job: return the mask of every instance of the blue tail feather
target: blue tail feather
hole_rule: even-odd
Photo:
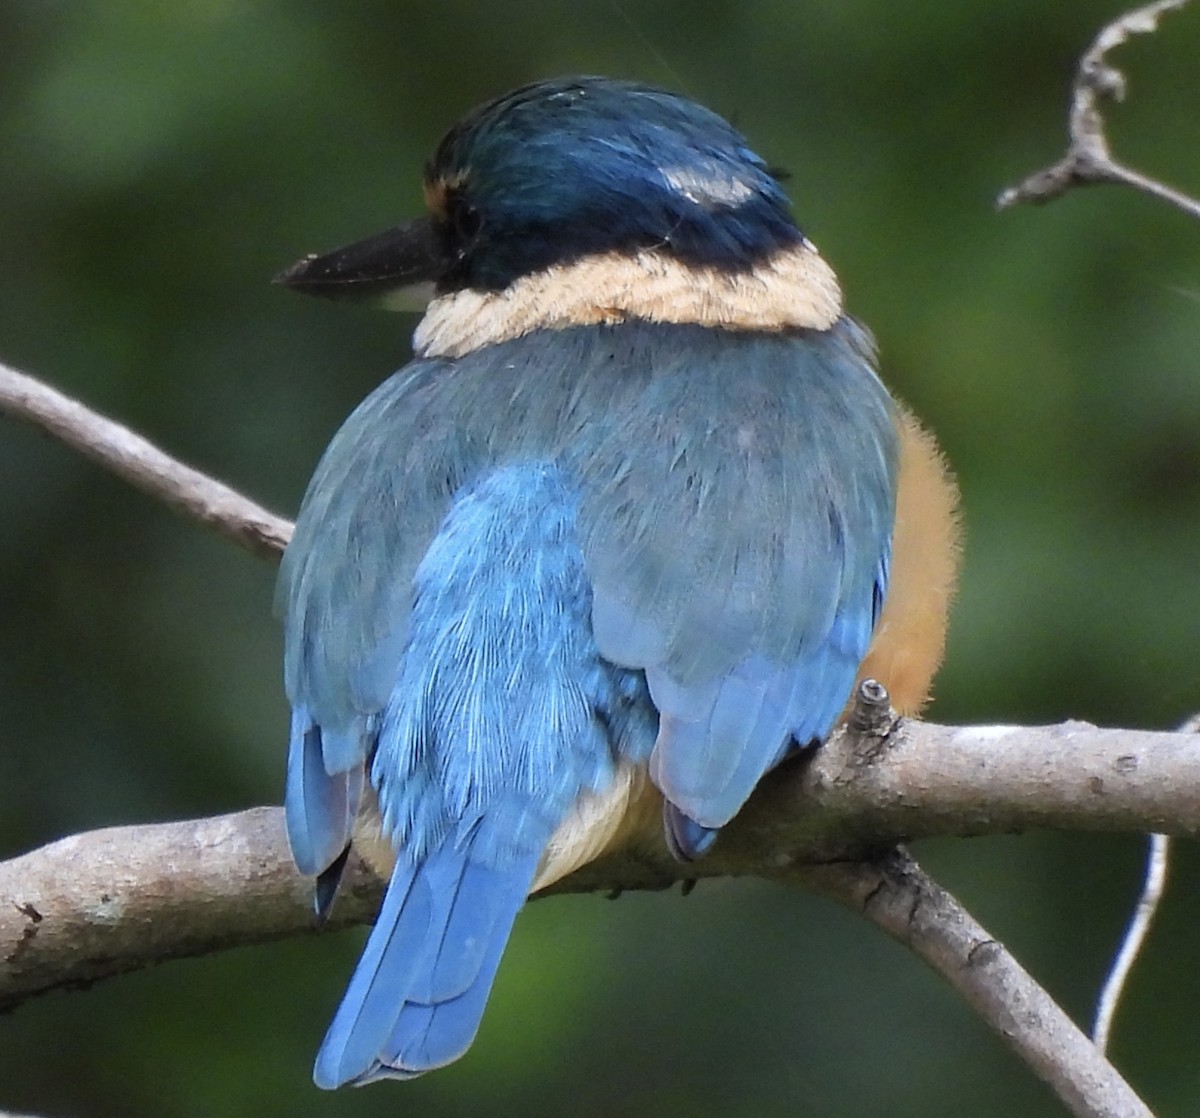
[[[316,1086],[329,1090],[364,1076],[377,1062],[381,1039],[389,1034],[398,1015],[403,995],[393,996],[384,981],[390,972],[402,976],[398,983],[402,988],[404,971],[422,960],[429,929],[428,897],[409,898],[415,871],[398,867],[387,888],[380,913],[317,1056],[313,1076]]]
[[[380,1078],[409,1078],[452,1061],[464,1052],[475,1036],[494,977],[515,916],[524,901],[536,869],[537,856],[531,856],[499,870],[472,859],[472,841],[459,846],[450,837],[418,867],[397,867],[357,968],[317,1056],[313,1081],[327,1090],[349,1083],[362,1084]]]
[[[513,884],[508,874],[467,861],[463,866],[443,935],[443,945],[447,948],[439,952],[429,975],[430,985],[427,992],[414,990],[412,998],[436,1005],[459,998],[468,992],[477,981],[485,965],[489,950],[500,924],[500,946],[506,941],[513,918],[528,892],[527,884],[516,883],[516,907],[509,905]]]
[[[388,1054],[393,1064],[403,1067],[402,1077],[407,1078],[424,1071],[444,1066],[462,1055],[474,1039],[515,917],[526,897],[534,872],[530,867],[527,877],[524,872],[508,882],[489,932],[481,937],[484,949],[479,958],[478,971],[471,985],[459,996],[431,1005],[410,1002],[404,1006],[388,1044]],[[473,885],[464,879],[464,885],[470,889]]]

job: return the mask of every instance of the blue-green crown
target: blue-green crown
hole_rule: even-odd
[[[567,77],[528,85],[477,108],[445,136],[426,169],[427,194],[451,267],[440,277],[439,288],[503,288],[517,277],[593,253],[658,248],[687,263],[741,270],[802,238],[777,180],[740,134],[718,115],[679,95],[645,85],[596,77]]]

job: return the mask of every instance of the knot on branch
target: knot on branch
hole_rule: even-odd
[[[885,686],[877,680],[868,678],[863,680],[857,689],[848,722],[851,729],[858,734],[881,738],[890,733],[897,721],[897,716],[891,707],[889,694]]]

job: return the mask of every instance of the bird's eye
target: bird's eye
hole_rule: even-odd
[[[461,241],[472,241],[478,233],[481,225],[481,220],[477,210],[467,202],[457,199],[451,208],[450,219],[454,232]]]

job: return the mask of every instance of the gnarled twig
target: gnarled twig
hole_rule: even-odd
[[[1068,128],[1069,144],[1066,154],[1056,163],[1031,175],[1018,185],[1004,190],[997,199],[997,208],[1006,208],[1020,202],[1042,203],[1053,200],[1074,186],[1110,183],[1128,186],[1165,201],[1193,217],[1200,218],[1200,201],[1114,160],[1105,133],[1105,125],[1100,107],[1105,98],[1122,101],[1127,87],[1124,75],[1108,63],[1106,55],[1134,35],[1156,32],[1161,15],[1183,8],[1190,0],[1158,0],[1126,13],[1105,27],[1081,58],[1073,86]]]

